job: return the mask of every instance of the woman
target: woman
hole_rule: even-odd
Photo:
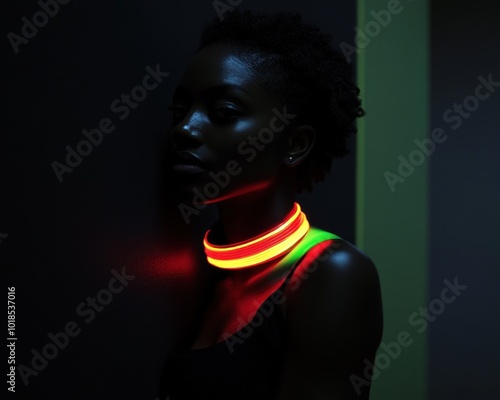
[[[168,362],[165,384],[168,399],[281,399],[368,399],[370,385],[366,367],[372,362],[381,338],[382,322],[380,290],[377,272],[371,260],[354,246],[335,235],[309,226],[307,218],[293,198],[296,192],[311,189],[313,181],[322,180],[334,157],[346,155],[346,138],[355,131],[353,121],[364,114],[358,96],[359,90],[351,81],[352,70],[342,55],[330,47],[331,38],[293,14],[267,15],[234,11],[222,21],[216,21],[204,31],[200,45],[173,96],[172,113],[173,169],[178,179],[180,192],[192,206],[179,208],[186,219],[193,208],[212,203],[218,205],[219,219],[202,241],[209,264],[220,271],[202,320]]]

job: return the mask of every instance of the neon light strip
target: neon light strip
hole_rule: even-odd
[[[271,236],[267,235],[256,241],[255,238],[247,244],[240,244],[232,246],[217,247],[209,244],[206,249],[207,255],[225,259],[233,259],[248,255],[262,250],[263,246],[270,247],[277,244],[297,230],[303,222],[305,216],[301,213],[296,216],[286,227],[285,229],[281,229]]]
[[[256,237],[251,240],[238,243],[231,245],[213,245],[208,242],[207,237],[210,231],[206,232],[204,243],[205,241],[205,248],[217,252],[228,251],[232,251],[237,249],[248,248],[256,244],[260,244],[264,240],[268,238],[276,235],[280,232],[288,227],[293,223],[300,217],[301,211],[300,206],[296,203],[294,203],[294,207],[292,210],[281,224],[265,233]]]
[[[309,224],[306,219],[305,222],[298,230],[281,242],[269,248],[267,248],[255,254],[249,256],[231,259],[224,259],[207,256],[207,260],[213,265],[221,268],[232,269],[242,268],[257,265],[275,259],[283,254],[297,243],[307,232],[309,228]]]
[[[205,253],[210,264],[221,268],[232,269],[243,268],[256,265],[265,262],[270,261],[280,256],[295,245],[305,236],[308,231],[310,226],[305,215],[301,210],[298,204],[294,202],[294,207],[284,221],[279,225],[271,230],[248,241],[240,242],[233,245],[227,245],[221,246],[210,244],[208,241],[209,230],[205,235],[204,241]]]

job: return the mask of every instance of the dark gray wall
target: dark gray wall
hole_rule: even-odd
[[[49,333],[58,334],[72,321],[77,332],[46,366],[40,364],[36,375],[29,376],[26,387],[18,373],[16,399],[155,399],[162,365],[173,344],[193,317],[211,271],[200,268],[197,262],[202,256],[202,233],[215,219],[214,209],[206,210],[187,227],[175,205],[163,206],[162,193],[169,193],[162,181],[170,94],[196,45],[202,26],[217,15],[211,2],[121,1],[73,1],[61,6],[56,14],[15,54],[5,35],[3,40],[5,59],[9,68],[4,76],[7,91],[0,150],[2,192],[0,212],[0,260],[2,269],[7,271],[7,285],[16,287],[17,364],[32,368],[33,351],[51,354]],[[351,240],[354,236],[354,154],[337,163],[330,178],[311,195],[301,197],[301,202],[313,223]],[[241,7],[262,10],[289,10],[302,12],[304,18],[336,36],[338,42],[352,40],[355,17],[355,3],[347,0],[330,4],[320,1],[272,2],[244,0]],[[68,146],[75,148],[84,137],[81,130],[96,128],[104,117],[111,119],[115,128],[59,182],[51,166],[52,161],[64,162]],[[148,66],[157,66],[171,74],[122,120],[110,107],[112,102],[141,83]],[[21,33],[22,17],[30,19],[41,9],[35,0],[11,3],[3,33]],[[122,291],[109,299],[106,291],[114,276],[123,269],[132,277]],[[92,317],[87,300],[99,294],[105,305]],[[336,210],[328,215],[323,214],[325,209]]]
[[[499,26],[500,4],[495,1],[481,0],[473,2],[432,1],[432,65],[432,128],[441,127],[447,134],[446,141],[438,145],[430,160],[430,300],[440,298],[444,279],[452,280],[456,277],[459,284],[468,286],[429,326],[429,399],[473,399],[498,398],[498,374],[500,325],[498,314],[500,303],[498,284],[500,279],[498,250],[500,239],[500,215],[498,208],[500,201],[500,77]],[[476,88],[480,83],[478,76],[487,77],[491,74],[497,86],[487,99],[479,100],[476,107],[474,98]],[[455,105],[464,103],[472,110],[469,116],[457,118],[454,111],[444,119],[442,114]],[[487,90],[479,92],[484,96]]]

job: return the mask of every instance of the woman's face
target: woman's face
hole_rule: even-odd
[[[171,138],[173,142],[173,169],[184,195],[199,203],[210,203],[266,189],[278,180],[286,170],[287,128],[293,121],[294,115],[290,114],[280,99],[260,85],[258,77],[248,64],[234,53],[229,46],[222,44],[213,44],[199,51],[190,63],[173,95]]]

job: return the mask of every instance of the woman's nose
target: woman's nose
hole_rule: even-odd
[[[197,113],[193,112],[186,115],[183,120],[178,123],[172,130],[172,137],[174,144],[180,147],[184,148],[197,147],[201,145],[203,141],[202,126],[203,128],[203,118]]]

